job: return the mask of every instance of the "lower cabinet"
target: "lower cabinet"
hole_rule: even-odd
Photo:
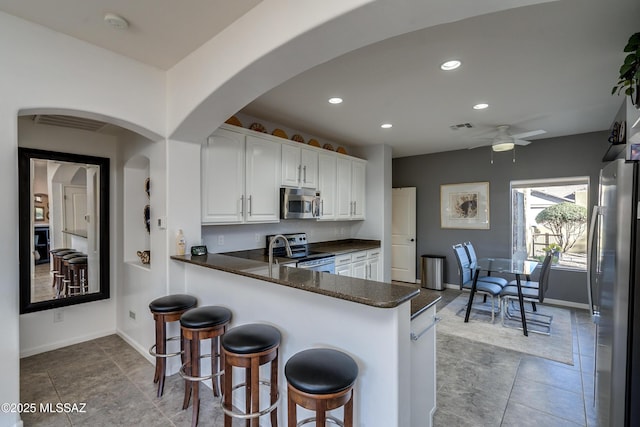
[[[436,316],[436,308],[435,304],[424,312],[411,320],[410,354],[411,358],[411,426],[420,426],[431,427],[433,423],[433,416],[436,409],[436,324],[439,320]]]
[[[339,275],[348,276],[352,276],[351,259],[352,261],[351,253],[346,254],[335,255],[335,274]]]
[[[380,249],[372,249],[374,250],[361,251],[345,254],[337,255],[335,259],[335,273],[339,275],[344,275],[357,278],[378,281],[382,279],[382,266],[380,254]]]

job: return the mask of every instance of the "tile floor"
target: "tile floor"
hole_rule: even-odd
[[[438,408],[434,422],[435,427],[496,426],[596,426],[591,404],[593,397],[593,381],[591,375],[594,360],[591,322],[586,311],[573,310],[574,366],[567,365],[443,334],[438,335],[437,388]],[[25,426],[148,426],[188,426],[191,422],[191,410],[182,411],[183,381],[176,375],[167,378],[164,397],[156,399],[152,365],[117,335],[113,335],[26,358],[21,360],[21,402],[52,403],[86,403],[85,413],[24,413],[22,417]],[[222,426],[223,417],[211,394],[204,393],[200,416],[200,426]],[[457,291],[446,289],[439,309],[458,295]]]

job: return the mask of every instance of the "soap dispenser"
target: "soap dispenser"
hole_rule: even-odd
[[[179,229],[176,238],[176,254],[179,255],[185,255],[186,245],[184,234],[182,229]]]

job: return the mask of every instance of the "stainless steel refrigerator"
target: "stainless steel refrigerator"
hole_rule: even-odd
[[[589,297],[593,320],[596,324],[595,377],[595,407],[600,427],[640,426],[640,297],[639,222],[638,217],[639,211],[638,164],[620,159],[610,163],[600,172],[599,201],[593,212],[590,228],[589,289]]]

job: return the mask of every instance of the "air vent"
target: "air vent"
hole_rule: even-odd
[[[458,130],[462,128],[473,128],[473,125],[469,123],[460,123],[462,124],[451,125],[450,128],[452,130]]]
[[[40,124],[71,128],[95,132],[97,132],[103,128],[106,124],[106,123],[94,120],[72,116],[60,115],[35,115],[33,119],[35,123]]]

